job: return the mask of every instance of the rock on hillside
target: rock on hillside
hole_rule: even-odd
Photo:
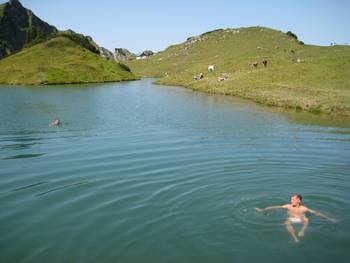
[[[115,48],[114,57],[115,60],[118,61],[125,61],[132,60],[136,58],[136,55],[132,53],[128,50],[123,48]]]
[[[154,55],[154,52],[150,50],[146,50],[142,52],[140,56],[141,57],[148,57]]]
[[[132,53],[126,49],[122,48],[115,48],[115,52],[113,53],[107,49],[103,47],[101,47],[99,48],[100,54],[101,56],[109,60],[115,60],[116,62],[120,62],[132,60],[136,58],[136,55]]]
[[[0,5],[0,9],[3,11],[0,14],[0,59],[10,54],[23,48],[27,44],[37,40],[45,38],[54,33],[57,33],[57,28],[43,21],[39,18],[30,10],[24,8],[18,0],[11,0],[4,4]]]
[[[103,47],[99,47],[99,50],[100,56],[108,60],[114,60],[114,56],[112,52],[107,49]]]

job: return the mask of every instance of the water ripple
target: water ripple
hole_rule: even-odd
[[[40,157],[46,154],[47,153],[29,153],[31,154],[27,153],[29,154],[19,154],[11,156],[8,156],[1,159],[5,160],[20,159],[29,158],[33,158]]]
[[[283,116],[220,97],[214,97],[185,90],[154,86],[147,80],[130,84],[125,83],[69,89],[62,87],[41,88],[40,92],[29,92],[36,110],[35,118],[22,110],[18,115],[15,106],[3,100],[9,110],[7,115],[1,115],[0,140],[0,186],[1,210],[0,221],[2,258],[9,258],[8,262],[37,262],[41,260],[64,262],[228,262],[236,261],[256,262],[258,255],[273,262],[288,261],[313,261],[308,255],[320,255],[325,257],[341,263],[350,241],[348,222],[350,218],[350,157],[350,136],[348,128],[314,126],[291,123]],[[293,246],[283,223],[286,217],[285,210],[262,213],[253,208],[289,203],[290,194],[302,193],[304,204],[335,218],[339,221],[335,225],[310,214],[310,226],[301,246]],[[39,108],[37,101],[44,101],[52,109],[59,108],[63,123],[62,127],[53,129],[47,125],[53,114]],[[22,90],[10,88],[6,91],[22,102]],[[77,94],[83,103],[76,103]]]
[[[47,190],[47,191],[36,194],[36,196],[42,196],[56,191],[65,190],[65,189],[74,187],[79,186],[85,184],[89,183],[87,182],[89,181],[82,181],[80,182],[76,182],[69,184],[64,185],[59,187],[57,187]]]

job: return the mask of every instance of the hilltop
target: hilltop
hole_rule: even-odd
[[[132,80],[136,78],[127,66],[113,61],[107,60],[85,48],[65,35],[54,37],[46,41],[24,49],[17,53],[0,60],[0,83],[4,84],[23,85],[56,84],[73,83],[108,82],[113,81]]]
[[[54,27],[43,21],[35,15],[31,10],[24,8],[18,0],[11,0],[4,4],[0,5],[0,83],[5,84],[28,85],[48,84],[100,82],[130,80],[136,79],[135,75],[130,70],[127,66],[114,60],[107,60],[105,55],[107,50],[97,45],[91,37],[82,35],[71,30],[59,31]]]
[[[165,50],[146,59],[128,62],[131,69],[140,76],[155,77],[160,77],[159,83],[169,85],[181,85],[195,90],[236,96],[252,100],[263,104],[307,111],[315,113],[325,113],[340,116],[350,117],[350,46],[334,46],[326,47],[306,45],[298,39],[296,35],[291,32],[286,33],[265,27],[250,27],[248,28],[226,29],[215,30],[195,37],[190,37],[183,43],[171,46]],[[214,65],[215,71],[208,72],[208,65]],[[205,78],[195,80],[194,76],[198,77],[201,72]],[[262,63],[265,59],[267,63],[266,68]]]

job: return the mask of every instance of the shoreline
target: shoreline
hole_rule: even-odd
[[[210,85],[210,81],[206,82],[205,88],[204,88],[186,83],[184,83],[173,81],[167,81],[166,78],[158,78],[154,83],[158,85],[173,86],[178,86],[195,91],[201,92],[209,94],[214,94],[228,96],[237,98],[252,102],[258,105],[261,105],[269,108],[282,109],[289,112],[298,113],[305,113],[309,114],[313,116],[321,117],[325,117],[329,119],[335,118],[338,119],[342,119],[350,122],[350,109],[344,108],[340,105],[341,106],[337,106],[343,110],[340,111],[328,110],[322,109],[322,105],[318,105],[306,108],[299,105],[294,101],[295,105],[288,104],[283,102],[283,100],[278,101],[264,96],[259,96],[259,94],[254,96],[250,95],[250,96],[239,95],[238,93],[230,92],[226,92]]]
[[[0,87],[3,85],[13,86],[24,87],[47,86],[66,85],[71,85],[90,84],[98,84],[111,83],[115,83],[129,81],[136,81],[141,79],[142,78],[134,77],[136,78],[128,79],[115,80],[97,81],[88,81],[68,82],[57,82],[37,83],[30,84],[26,83],[0,83]]]

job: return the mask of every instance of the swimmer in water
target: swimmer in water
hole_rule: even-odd
[[[258,211],[264,211],[278,209],[282,208],[288,210],[288,217],[285,223],[287,230],[290,234],[295,242],[298,243],[299,241],[298,237],[303,237],[306,229],[308,225],[309,221],[305,214],[309,212],[315,215],[326,219],[332,222],[335,222],[335,220],[319,212],[306,207],[301,203],[302,197],[300,194],[296,194],[291,197],[291,203],[280,206],[272,206],[261,209],[262,208],[254,208]],[[296,234],[293,225],[297,223],[303,224],[301,228],[297,235]]]
[[[55,119],[51,122],[50,126],[57,126],[61,125],[61,123],[60,119],[57,118]]]

